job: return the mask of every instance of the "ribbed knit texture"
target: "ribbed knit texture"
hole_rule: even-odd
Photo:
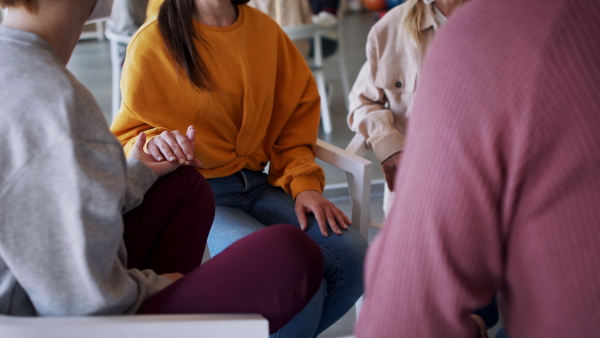
[[[569,1],[565,0],[474,0],[456,12],[438,34],[425,60],[409,125],[405,152],[397,181],[395,207],[368,255],[365,304],[357,325],[357,337],[473,337],[478,333],[469,315],[474,309],[484,306],[495,293],[500,292],[504,322],[511,337],[591,337],[600,334],[600,125],[600,6],[596,0]]]

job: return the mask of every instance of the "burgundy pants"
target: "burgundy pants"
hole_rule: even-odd
[[[146,194],[143,204],[125,215],[125,230],[124,237],[128,252],[128,268],[152,269],[158,273],[180,272],[186,275],[146,301],[140,310],[139,314],[226,313],[259,313],[269,320],[270,332],[276,332],[307,304],[321,284],[323,271],[323,258],[319,247],[298,228],[287,225],[272,226],[241,239],[200,267],[207,237],[214,217],[215,204],[211,189],[205,179],[194,168],[182,167],[173,173],[160,178]]]

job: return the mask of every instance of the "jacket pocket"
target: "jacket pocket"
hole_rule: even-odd
[[[410,93],[414,92],[416,83],[416,72],[407,71],[396,67],[389,67],[385,65],[382,65],[378,71],[375,81],[376,86],[392,93],[396,93],[400,94],[405,93]]]

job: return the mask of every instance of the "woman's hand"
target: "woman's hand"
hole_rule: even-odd
[[[149,167],[159,177],[163,176],[176,170],[180,165],[180,161],[164,161],[163,155],[160,151],[156,151],[152,155],[143,150],[146,143],[146,136],[144,133],[140,133],[131,152],[129,157],[136,158]],[[193,141],[195,137],[195,131],[193,126],[188,127],[186,142],[181,141],[185,144],[185,150],[190,149],[188,154],[193,153],[193,151],[195,144]],[[160,144],[166,143],[161,136],[166,133],[170,136],[177,135],[182,135],[177,131],[173,132],[164,132],[155,139],[148,142],[147,149],[159,149],[155,146],[151,146],[157,138],[161,139],[157,142]],[[182,164],[198,168],[202,168],[202,163],[192,156],[192,160],[184,160]],[[171,151],[171,156],[174,156]]]
[[[140,133],[129,156],[131,158],[135,158],[139,160],[151,169],[152,169],[155,174],[160,177],[172,172],[178,168],[180,164],[167,162],[165,161],[161,162],[157,162],[151,155],[146,153],[143,148],[146,141],[146,136],[144,133]]]
[[[401,152],[398,152],[388,158],[381,163],[382,167],[385,177],[386,182],[390,191],[394,191],[394,183],[398,166],[401,158]]]
[[[295,209],[301,229],[306,231],[308,222],[306,215],[311,212],[313,213],[317,221],[322,234],[326,237],[328,236],[327,225],[328,224],[332,231],[340,236],[342,233],[340,229],[348,230],[348,225],[352,223],[347,216],[331,202],[324,198],[319,192],[312,190],[308,190],[300,193],[296,196],[296,200]]]
[[[199,160],[193,157],[193,152],[195,145],[195,130],[193,126],[189,126],[185,136],[178,131],[166,131],[148,142],[146,146],[147,151],[157,162],[161,162],[165,160],[171,163],[177,163],[181,165],[188,165],[197,168],[201,168],[202,164]]]

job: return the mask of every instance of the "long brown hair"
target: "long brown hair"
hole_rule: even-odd
[[[165,0],[160,7],[158,15],[158,23],[160,32],[167,49],[179,67],[185,71],[190,81],[195,88],[205,91],[209,91],[215,89],[215,85],[206,65],[203,61],[195,43],[196,40],[205,45],[206,43],[194,28],[193,23],[193,18],[197,11],[194,0]],[[231,0],[232,4],[239,5],[247,3],[250,0]]]

